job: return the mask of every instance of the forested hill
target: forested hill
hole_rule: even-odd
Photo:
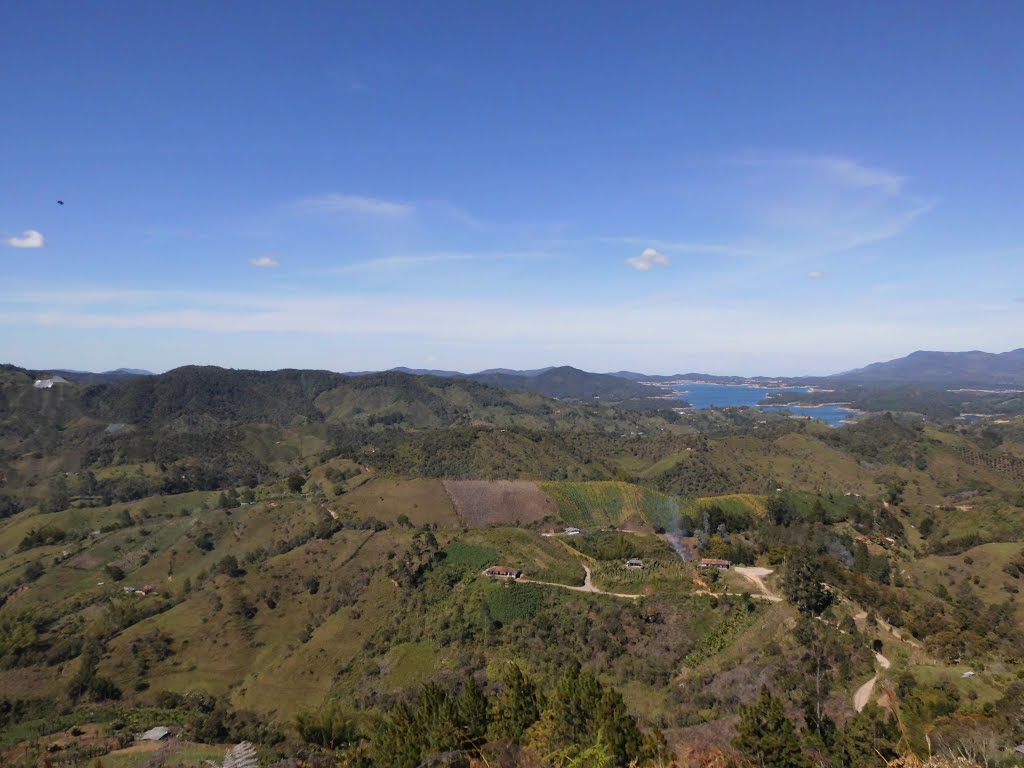
[[[951,387],[1024,387],[1024,347],[1004,353],[991,353],[980,351],[957,352],[917,351],[902,358],[873,364],[833,376],[828,379],[848,383],[881,384],[909,384]]]
[[[653,394],[651,389],[640,384],[614,375],[587,372],[570,366],[562,366],[545,370],[535,375],[524,375],[520,373],[497,372],[483,372],[469,377],[474,380],[509,389],[521,389],[560,399],[586,400],[597,399],[617,401],[648,398]]]
[[[676,415],[670,410],[648,416],[623,414],[604,405],[561,402],[533,392],[510,390],[463,378],[442,378],[390,372],[351,376],[326,371],[304,370],[254,371],[190,366],[151,376],[130,376],[96,385],[71,381],[40,389],[32,381],[49,375],[6,365],[0,372],[0,442],[5,448],[31,450],[73,440],[79,443],[115,424],[151,430],[201,431],[248,423],[282,427],[322,424],[361,430],[397,426],[416,430],[476,425],[546,430],[627,431],[665,424]]]
[[[323,415],[313,404],[321,393],[345,384],[348,380],[342,375],[326,371],[297,370],[261,371],[232,370],[211,366],[185,366],[157,376],[137,377],[85,388],[81,394],[83,410],[96,418],[134,424],[165,424],[171,422],[260,422],[285,424],[297,419],[322,420]]]

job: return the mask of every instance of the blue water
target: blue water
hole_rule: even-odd
[[[844,421],[857,412],[841,406],[825,405],[787,409],[779,406],[758,406],[759,402],[771,392],[806,392],[807,388],[790,388],[786,389],[728,385],[687,383],[673,386],[673,391],[677,393],[678,397],[691,403],[695,409],[703,409],[713,407],[756,407],[766,411],[789,411],[796,414],[810,416],[834,426],[842,426]]]

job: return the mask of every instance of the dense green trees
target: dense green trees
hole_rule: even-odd
[[[810,763],[803,750],[794,725],[784,714],[781,701],[773,696],[765,684],[756,701],[743,709],[733,744],[751,763],[759,768],[809,768]]]
[[[492,739],[517,743],[521,740],[525,732],[539,718],[537,692],[532,682],[530,682],[517,664],[509,663],[502,674],[502,687],[493,703],[489,733]]]
[[[358,741],[360,732],[357,715],[336,701],[331,701],[315,712],[300,712],[295,719],[296,727],[301,738],[308,743],[333,750],[341,748]]]
[[[4,519],[19,513],[25,508],[23,502],[16,497],[5,493],[0,493],[0,519]]]
[[[822,584],[823,576],[822,569],[810,552],[800,547],[788,562],[784,584],[786,598],[804,614],[821,614],[832,602],[832,594]]]
[[[617,690],[603,686],[594,675],[573,665],[554,684],[545,697],[517,663],[508,662],[488,696],[472,675],[466,676],[457,692],[429,682],[421,687],[414,698],[403,698],[357,713],[332,702],[316,712],[303,713],[296,718],[296,727],[304,740],[320,747],[346,750],[351,755],[361,754],[373,768],[414,768],[428,758],[457,753],[478,758],[486,750],[495,750],[547,765],[587,764],[584,756],[601,756],[606,767],[625,768],[663,748],[663,739],[657,732],[645,738]]]

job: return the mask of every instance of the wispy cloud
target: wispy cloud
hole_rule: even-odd
[[[549,254],[538,252],[485,252],[463,251],[444,251],[431,253],[400,255],[381,257],[342,265],[328,270],[332,273],[371,273],[392,274],[396,272],[410,271],[448,264],[463,263],[480,263],[513,261],[538,260],[550,258]]]
[[[854,189],[881,189],[891,194],[899,194],[907,178],[884,168],[870,166],[844,156],[827,154],[764,152],[748,152],[732,158],[735,163],[746,166],[769,168],[800,168],[828,179],[837,184]]]
[[[822,271],[811,271],[807,273],[807,277],[813,279],[821,279],[827,277],[829,273]]]
[[[250,259],[249,264],[256,267],[263,268],[276,268],[280,266],[279,261],[273,257],[268,255]]]
[[[896,172],[839,155],[770,152],[746,154],[729,159],[738,176],[730,190],[742,201],[739,213],[747,219],[751,238],[763,251],[773,251],[786,260],[835,254],[878,243],[899,236],[924,215],[935,208],[938,202],[910,192],[908,178]]]
[[[414,213],[416,209],[414,204],[358,195],[340,194],[328,194],[320,196],[306,198],[297,202],[294,206],[305,213],[333,213],[365,217],[394,219],[406,217]]]
[[[340,273],[351,272],[390,272],[417,268],[446,263],[496,260],[499,256],[454,252],[447,252],[419,255],[409,255],[382,257],[344,265],[336,268],[331,271]]]
[[[67,328],[83,334],[92,329],[123,329],[137,331],[139,340],[155,329],[227,334],[256,334],[253,349],[259,347],[261,333],[294,333],[347,344],[356,337],[387,339],[387,345],[424,343],[473,345],[481,350],[501,348],[533,351],[558,347],[561,359],[587,354],[596,366],[611,353],[628,356],[647,346],[646,359],[711,361],[722,371],[771,373],[783,358],[807,361],[806,349],[824,350],[813,361],[814,369],[852,367],[849,363],[899,355],[916,348],[971,348],[983,337],[992,349],[1019,346],[1012,324],[999,314],[1013,312],[1012,306],[982,307],[960,300],[907,300],[894,303],[886,297],[848,296],[831,305],[824,315],[816,304],[796,305],[783,296],[731,301],[718,296],[685,303],[670,299],[596,304],[583,301],[554,302],[468,297],[330,294],[282,295],[278,292],[139,293],[124,295],[118,303],[62,304],[58,295],[32,303],[19,303],[17,311],[0,311],[0,324],[42,328]],[[707,327],[715,332],[678,335],[679,327]]]
[[[816,168],[842,185],[856,189],[879,188],[891,194],[896,194],[900,192],[906,180],[904,177],[884,169],[865,165],[845,157],[826,155],[820,156],[807,156],[802,160],[811,167]]]
[[[648,246],[663,252],[682,254],[704,254],[715,255],[748,256],[756,255],[754,251],[741,247],[727,244],[706,242],[682,242],[631,236],[622,237],[606,237],[596,238],[601,242],[618,243]]]
[[[29,229],[24,231],[18,236],[12,236],[5,241],[11,247],[27,249],[42,248],[46,245],[44,234],[36,230]]]
[[[627,258],[626,263],[634,269],[638,271],[649,271],[656,267],[668,267],[671,263],[669,257],[653,248],[649,247],[642,251],[639,256]]]

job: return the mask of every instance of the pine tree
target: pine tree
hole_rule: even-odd
[[[836,752],[837,762],[849,768],[867,768],[878,765],[883,760],[890,760],[898,756],[897,746],[900,739],[900,733],[895,718],[887,717],[885,712],[875,704],[866,707],[847,723],[838,741]]]
[[[832,594],[821,585],[822,574],[819,567],[809,552],[801,549],[789,562],[784,583],[784,590],[787,598],[797,609],[806,614],[820,614],[832,603]]]
[[[459,747],[462,740],[457,728],[455,708],[445,691],[433,683],[426,683],[421,690],[416,711],[413,718],[413,726],[424,743],[425,751],[429,754],[445,752]]]
[[[456,701],[455,711],[457,721],[467,742],[466,746],[477,746],[485,737],[487,730],[489,719],[487,698],[473,676],[467,673],[460,695]]]
[[[413,727],[413,714],[406,702],[398,702],[386,716],[378,721],[372,731],[369,750],[375,765],[388,766],[392,768],[415,768],[421,760],[422,742]]]
[[[743,709],[733,746],[758,768],[807,768],[809,764],[793,724],[784,714],[781,702],[772,696],[766,685],[762,687],[758,700]]]
[[[599,743],[605,747],[613,765],[625,766],[641,758],[643,749],[643,737],[634,718],[630,716],[620,693],[613,689],[605,689],[597,709],[596,723],[599,737]]]
[[[493,739],[513,743],[519,743],[526,731],[539,718],[539,709],[535,687],[516,664],[509,663],[504,672],[502,680],[504,686],[495,701],[490,726],[490,733]]]

